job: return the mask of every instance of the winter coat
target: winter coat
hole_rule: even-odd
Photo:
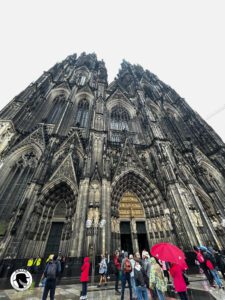
[[[142,261],[143,267],[149,279],[150,276],[150,272],[151,266],[150,258],[146,258]]]
[[[225,270],[225,256],[220,254],[221,253],[216,253],[215,257],[216,259],[216,265],[220,268],[218,269],[222,271]]]
[[[88,282],[89,280],[89,272],[90,266],[89,257],[85,257],[84,260],[84,262],[81,268],[82,273],[81,271],[80,283],[81,282]]]
[[[167,284],[165,280],[163,272],[161,268],[156,261],[154,257],[151,257],[150,261],[151,265],[150,272],[150,280],[149,285],[150,289],[152,289],[156,288],[161,291],[164,292],[167,290]]]
[[[119,257],[118,258],[115,254],[114,259],[114,263],[118,272],[119,271],[121,270],[121,265]]]
[[[140,267],[142,266],[138,265],[134,267],[134,273],[135,285],[137,286],[146,287],[145,280],[143,272],[144,270]]]
[[[187,291],[187,287],[185,281],[183,277],[183,272],[184,270],[180,265],[174,264],[170,269],[169,271],[173,279],[173,281],[174,287],[177,292],[185,292]]]

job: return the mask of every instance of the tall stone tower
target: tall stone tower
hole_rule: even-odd
[[[106,67],[103,61],[98,61],[96,55],[83,53],[79,57],[75,54],[58,63],[12,100],[0,113],[0,153],[1,157],[0,194],[0,253],[2,258],[8,256],[22,258],[39,255],[43,256],[60,251],[67,256],[76,257],[104,253],[111,253],[118,248],[130,251],[139,251],[161,241],[170,241],[187,250],[195,244],[211,244],[220,248],[225,247],[223,222],[225,221],[225,145],[219,137],[205,121],[169,86],[161,81],[155,75],[139,66],[123,61],[118,74],[114,81],[108,84]]]

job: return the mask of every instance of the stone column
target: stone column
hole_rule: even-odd
[[[101,232],[102,246],[101,244],[102,253],[106,253],[106,251],[109,255],[111,251],[110,245],[111,243],[111,196],[110,198],[111,190],[110,183],[107,179],[103,179],[102,182],[102,190],[101,209],[101,219],[105,219],[106,221],[106,223],[104,227],[102,228]]]
[[[195,190],[192,184],[189,184],[189,187],[195,200],[197,204],[198,208],[202,214],[202,215],[207,226],[207,230],[209,233],[209,238],[213,240],[221,250],[222,248],[222,247],[221,243],[218,238],[216,232],[215,232],[211,223],[200,200],[196,194]]]
[[[136,222],[134,218],[133,217],[130,223],[131,229],[131,235],[133,247],[133,251],[134,253],[139,251],[138,241],[137,232],[136,226]]]
[[[178,242],[180,247],[191,248],[193,244],[194,245],[198,243],[198,242],[191,226],[188,214],[186,213],[183,201],[184,201],[181,196],[181,191],[178,183],[173,183],[168,186],[168,193],[170,196],[170,204],[171,217],[176,231]]]
[[[150,249],[152,245],[152,241],[150,236],[151,228],[151,221],[148,217],[145,222],[147,237],[149,247]]]
[[[74,222],[73,236],[73,240],[71,244],[71,248],[69,254],[70,256],[77,257],[82,257],[84,253],[84,249],[85,245],[84,245],[86,234],[86,219],[87,215],[88,197],[88,193],[89,179],[87,178],[80,182],[80,186],[78,196],[77,204]]]
[[[29,205],[27,205],[24,214],[24,218],[23,216],[22,222],[17,230],[17,235],[10,240],[10,249],[7,249],[7,254],[12,256],[15,254],[9,252],[14,250],[18,257],[25,257],[31,253],[33,249],[32,250],[29,246],[29,240],[26,239],[26,231],[32,215],[32,212],[34,208],[37,198],[37,194],[40,188],[36,183],[31,183],[24,196],[24,199],[29,199]],[[13,249],[13,241],[16,241],[17,244],[16,249]]]

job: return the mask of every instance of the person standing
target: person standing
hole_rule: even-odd
[[[102,254],[101,257],[101,261],[99,265],[100,283],[99,281],[99,285],[98,283],[97,287],[102,287],[100,286],[104,283],[106,287],[107,283],[106,277],[107,273],[107,266],[106,259],[104,254]]]
[[[34,261],[34,272],[37,273],[38,273],[39,270],[41,265],[42,260],[40,256],[38,254],[38,256]]]
[[[188,300],[187,290],[187,286],[184,279],[183,274],[184,270],[181,266],[176,264],[172,264],[172,265],[169,271],[171,276],[172,276],[173,280],[174,287],[176,291],[176,293],[177,291],[181,300]]]
[[[58,275],[61,271],[61,266],[59,262],[57,260],[57,255],[53,255],[55,256],[50,257],[49,262],[48,262],[44,271],[44,276],[46,279],[45,285],[43,293],[42,300],[46,300],[48,296],[49,290],[50,292],[50,300],[54,300],[55,291],[56,285],[56,279]]]
[[[32,273],[34,265],[34,259],[33,258],[29,258],[27,264],[27,270]]]
[[[132,270],[130,274],[131,281],[131,285],[133,290],[133,297],[136,298],[137,298],[137,294],[135,281],[134,274],[134,268],[136,263],[134,259],[132,254],[130,254],[129,257],[130,263],[131,261]]]
[[[167,283],[170,283],[170,278],[168,270],[168,263],[164,261],[160,260],[159,259],[159,264],[160,264],[164,274],[164,277],[167,278]]]
[[[149,284],[150,272],[151,266],[150,257],[149,253],[145,250],[143,250],[142,253],[142,257],[143,267],[146,275],[148,279],[147,286],[149,289]]]
[[[81,274],[80,281],[82,284],[82,290],[80,299],[87,299],[87,284],[89,280],[89,276],[90,264],[89,257],[85,257],[84,260],[84,262],[81,268]]]
[[[134,271],[135,289],[137,295],[137,299],[140,300],[148,300],[148,292],[147,287],[145,282],[144,273],[145,272],[138,261],[135,262]]]
[[[127,281],[128,283],[128,284],[130,295],[130,300],[132,300],[132,290],[130,274],[132,270],[132,267],[130,262],[128,258],[128,253],[126,252],[124,252],[124,260],[123,258],[121,266],[122,276],[122,287],[121,296],[121,300],[124,300],[124,294],[126,283]]]
[[[218,250],[215,254],[216,263],[222,275],[224,280],[225,280],[225,256],[223,255],[222,255],[221,251]]]
[[[150,275],[150,281],[149,283],[150,289],[155,290],[157,294],[159,300],[165,300],[164,294],[167,290],[167,284],[162,270],[159,264],[157,263],[155,258],[151,256],[150,260],[151,264]]]
[[[119,295],[121,294],[118,288],[119,280],[119,278],[121,270],[121,265],[119,257],[120,255],[118,250],[116,250],[114,255],[113,262],[115,266],[115,272],[114,270],[115,276],[115,294]]]
[[[213,257],[212,259],[212,257],[209,253],[205,252],[204,253],[204,257],[206,261],[206,264],[210,271],[214,279],[214,280],[219,287],[219,288],[223,288],[222,282],[219,276],[215,266],[216,262],[215,258]]]

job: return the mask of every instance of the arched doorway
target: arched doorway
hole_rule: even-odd
[[[153,244],[164,241],[174,242],[175,236],[171,221],[170,212],[159,190],[147,177],[140,173],[138,173],[133,169],[118,176],[112,184],[111,201],[111,252],[126,246],[127,250],[133,252],[145,249],[149,250]],[[130,244],[130,249],[127,245]],[[127,241],[125,245],[125,240]]]
[[[62,238],[62,234],[65,221],[66,209],[66,202],[62,199],[57,205],[54,210],[51,226],[51,227],[46,245],[45,252],[45,256],[47,256],[51,254],[54,254],[59,252],[60,243]]]
[[[32,220],[29,227],[28,238],[30,241],[30,247],[28,247],[26,255],[31,256],[41,255],[46,258],[49,254],[56,254],[60,251],[65,255],[69,254],[72,235],[73,221],[74,223],[73,217],[75,213],[77,200],[76,195],[69,184],[63,181],[60,182],[52,185],[52,186],[46,193],[42,194],[39,200],[37,201],[30,219]]]
[[[125,192],[122,197],[119,206],[120,231],[120,237],[121,249],[129,252],[130,253],[134,253],[134,251],[142,251],[145,249],[149,249],[149,246],[145,222],[145,215],[143,207],[138,198],[134,193],[130,192]]]

